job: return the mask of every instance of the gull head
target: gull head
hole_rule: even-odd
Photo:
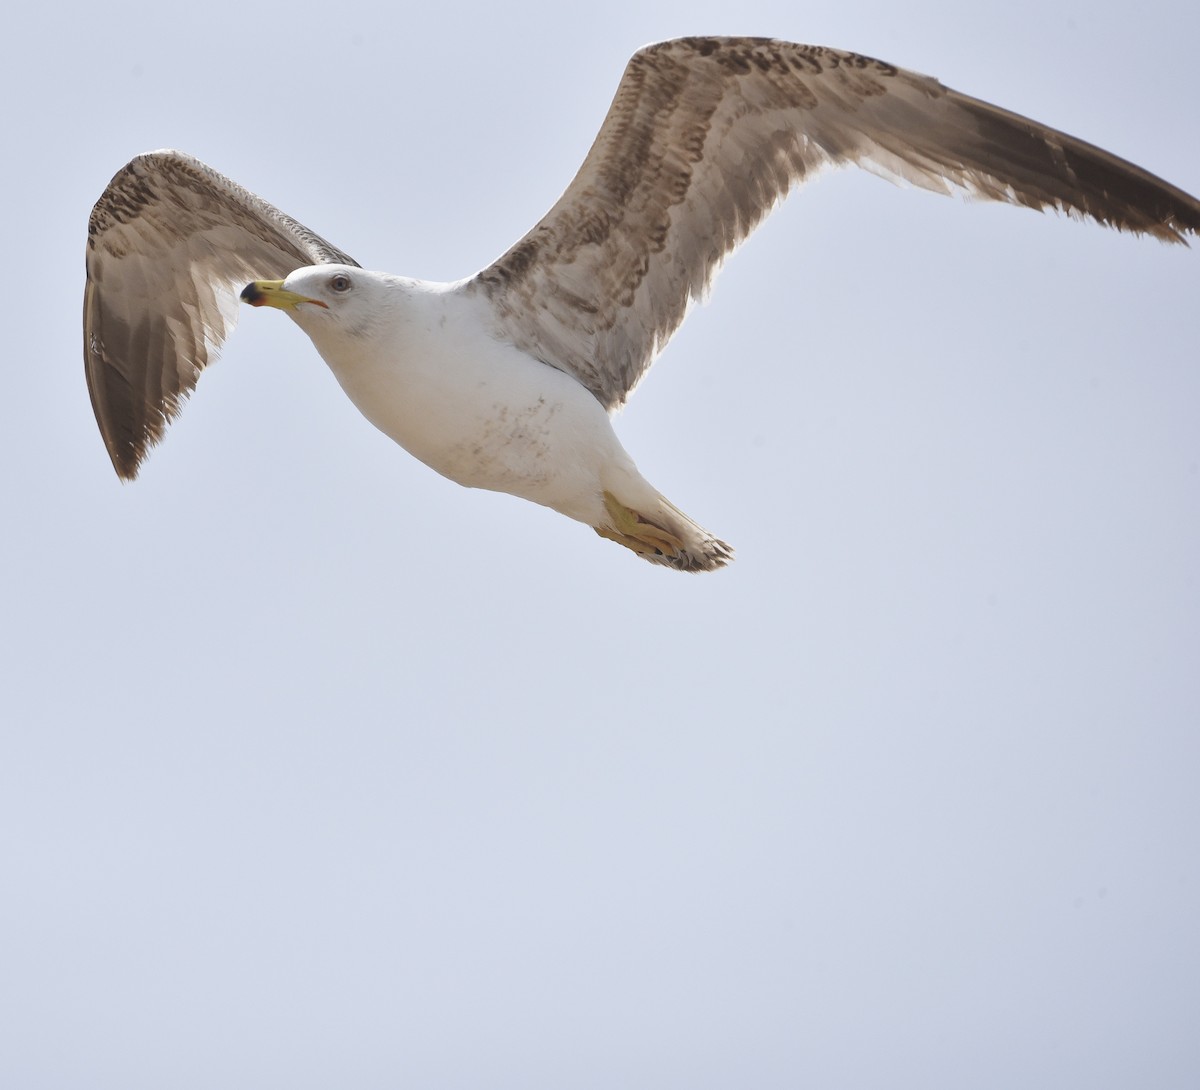
[[[299,268],[283,280],[255,280],[245,286],[240,296],[243,301],[254,307],[268,306],[282,310],[312,337],[337,332],[352,336],[361,336],[369,332],[382,311],[387,309],[386,302],[393,290],[389,282],[392,278],[353,266],[337,264],[323,264]]]

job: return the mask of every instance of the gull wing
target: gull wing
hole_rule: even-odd
[[[785,195],[822,167],[853,163],[899,182],[1095,219],[1102,224],[1175,242],[1200,230],[1200,201],[1131,163],[1044,125],[951,90],[934,79],[851,53],[766,39],[690,38],[646,47],[630,60],[602,127],[577,176],[554,207],[523,239],[470,283],[494,305],[500,333],[526,352],[575,376],[609,409],[621,405],[682,321],[691,302],[703,295],[720,263]]]
[[[117,474],[132,480],[151,446],[160,439],[237,320],[237,288],[252,278],[283,278],[298,267],[329,262],[358,264],[292,218],[197,160],[178,151],[163,150],[137,156],[114,177],[91,212],[86,260],[87,276],[84,299],[84,364],[94,412]]]

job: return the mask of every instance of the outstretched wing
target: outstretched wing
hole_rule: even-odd
[[[622,403],[683,319],[691,301],[702,296],[721,261],[793,187],[823,166],[854,163],[887,177],[946,193],[959,189],[978,197],[1086,216],[1110,226],[1177,242],[1200,229],[1200,201],[1134,165],[1041,124],[948,89],[935,80],[854,54],[768,39],[695,39],[666,42],[641,50],[630,60],[604,123],[579,173],[546,217],[473,283],[492,300],[503,334],[535,357],[576,376],[609,409]]]
[[[87,279],[84,300],[84,361],[93,408],[117,475],[132,480],[151,445],[158,442],[237,319],[237,287],[254,278],[283,278],[298,267],[326,262],[357,263],[290,217],[192,157],[169,149],[137,156],[113,178],[91,213],[86,257]]]

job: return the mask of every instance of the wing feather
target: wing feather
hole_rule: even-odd
[[[90,214],[84,305],[84,363],[93,409],[113,465],[120,477],[132,480],[150,447],[159,441],[237,320],[237,289],[252,278],[283,278],[300,266],[330,262],[358,264],[298,222],[194,158],[176,151],[156,151],[136,157],[113,178]]]
[[[544,219],[495,263],[478,274],[471,287],[487,294],[497,313],[501,333],[527,352],[575,376],[609,409],[620,406],[683,319],[691,302],[703,296],[722,260],[791,189],[825,166],[855,163],[891,179],[946,193],[961,190],[978,197],[1088,217],[1113,227],[1176,242],[1200,230],[1200,201],[1134,165],[1046,126],[946,88],[936,80],[851,53],[764,39],[692,39],[661,43],[637,52],[628,64],[603,125],[577,176]]]

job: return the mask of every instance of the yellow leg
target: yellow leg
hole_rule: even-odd
[[[603,495],[606,509],[613,523],[612,527],[595,527],[596,531],[600,536],[618,543],[642,555],[665,555],[678,556],[684,551],[684,544],[679,538],[662,527],[651,522],[637,512],[621,503],[611,492],[605,491]]]

